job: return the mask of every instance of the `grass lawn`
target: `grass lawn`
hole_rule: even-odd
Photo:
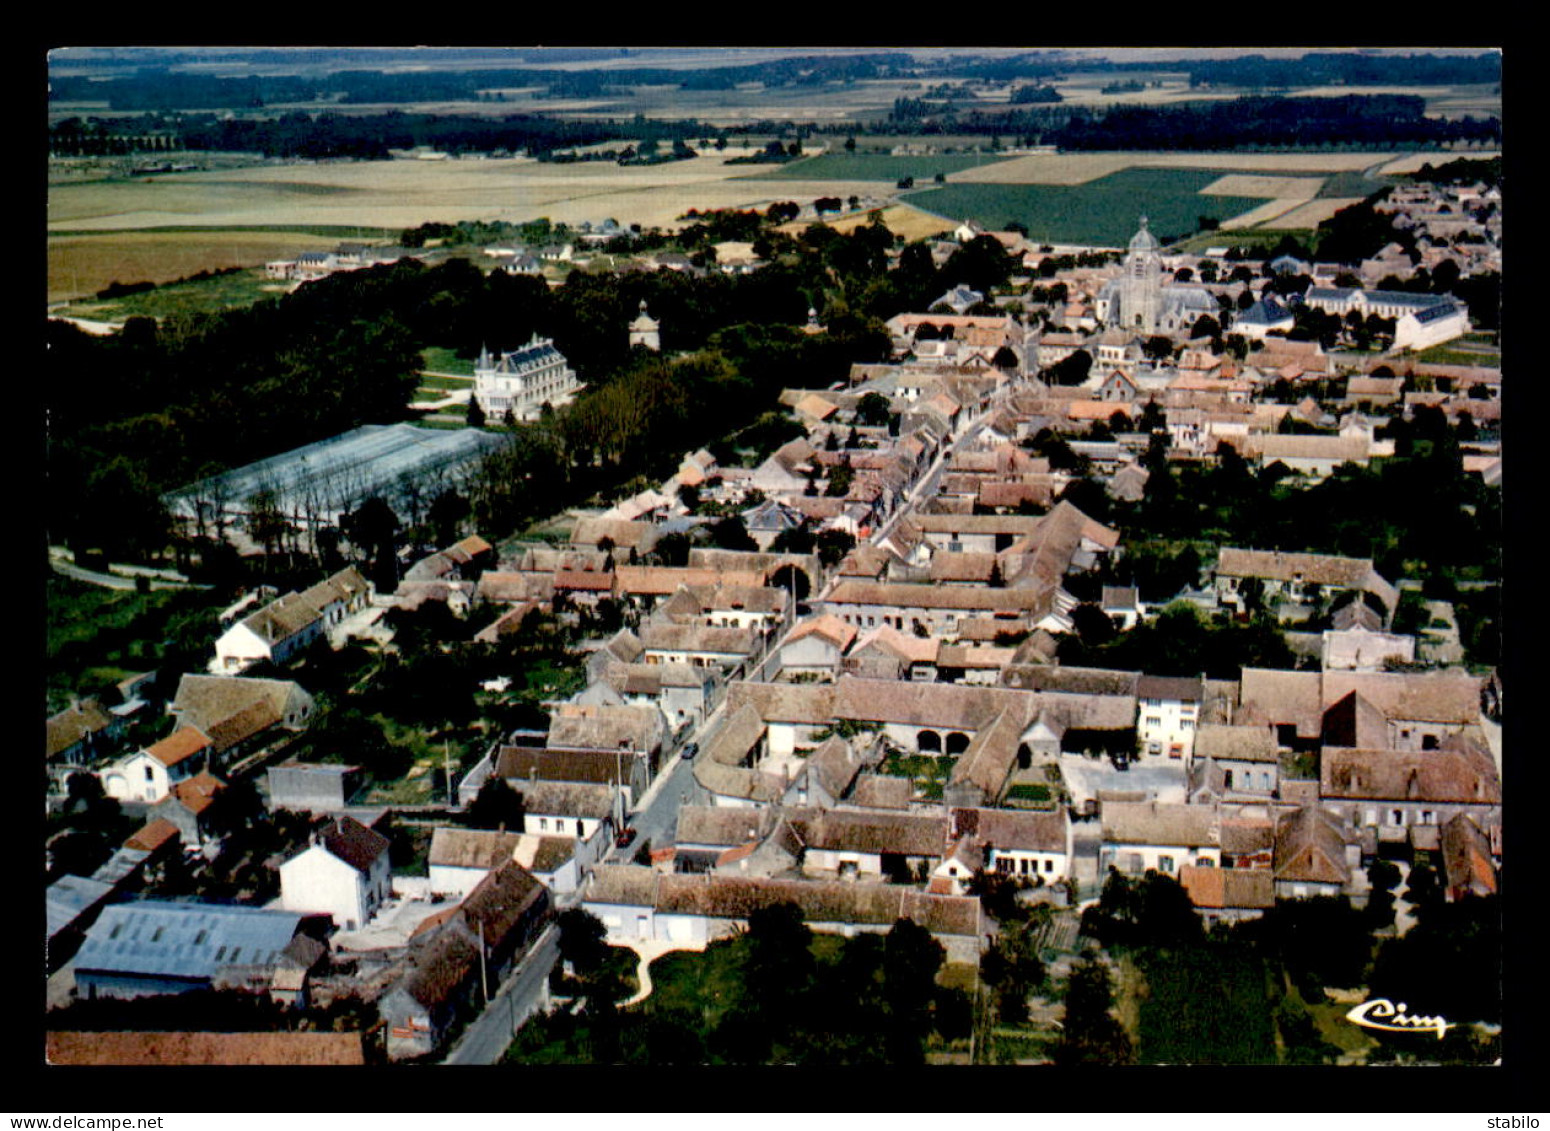
[[[1484,366],[1499,365],[1501,358],[1499,350],[1493,347],[1485,347],[1478,350],[1457,348],[1456,343],[1442,343],[1415,354],[1415,359],[1423,362],[1436,364],[1470,366]]]
[[[743,995],[742,970],[747,944],[740,939],[729,938],[712,942],[702,951],[671,952],[651,963],[649,969],[653,990],[641,1007],[651,1012],[700,1012],[706,1021],[706,1031],[712,1030],[722,1016]]]
[[[468,427],[466,421],[439,417],[425,417],[413,422],[417,427],[441,430],[457,430]]]
[[[1264,199],[1201,194],[1201,190],[1221,176],[1216,170],[1157,168],[1128,169],[1082,185],[1036,185],[955,183],[904,195],[905,201],[939,215],[976,220],[988,228],[1000,231],[1013,221],[1023,224],[1033,241],[1123,248],[1135,232],[1140,215],[1148,216],[1150,230],[1166,243],[1188,238],[1200,230],[1202,217],[1223,221],[1258,207]]]
[[[422,373],[417,392],[436,392],[467,389],[473,385],[474,381],[472,377],[443,376],[438,374]]]
[[[465,376],[471,379],[474,374],[474,360],[461,358],[452,350],[441,347],[428,347],[420,350],[426,372],[432,373]],[[426,384],[432,383],[427,379]],[[449,387],[462,387],[454,385]]]

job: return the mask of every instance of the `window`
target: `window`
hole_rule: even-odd
[[[1398,809],[1391,810],[1391,824],[1395,826],[1401,826],[1404,824],[1403,811]]]
[[[1193,719],[1187,717],[1180,720],[1180,729],[1187,731],[1193,729],[1194,723]]]
[[[1043,870],[1047,873],[1052,873],[1054,870],[1054,860],[1046,858],[1043,862]]]
[[[547,818],[539,818],[540,831],[548,831],[548,823]]]
[[[1148,716],[1146,719],[1146,726],[1149,728],[1159,728],[1162,724],[1161,718],[1156,716]]]
[[[1159,857],[1159,870],[1166,874],[1172,874],[1176,868],[1173,856],[1164,855]]]

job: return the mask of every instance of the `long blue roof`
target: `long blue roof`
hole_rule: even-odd
[[[293,938],[304,913],[189,901],[139,900],[107,906],[89,932],[75,960],[76,970],[189,979],[210,979],[224,966],[272,963]]]

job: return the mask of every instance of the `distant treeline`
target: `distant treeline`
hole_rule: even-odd
[[[1257,55],[1234,59],[1116,62],[1039,51],[1004,59],[950,57],[920,61],[906,52],[880,52],[845,56],[809,56],[723,67],[683,68],[649,67],[561,70],[550,67],[502,67],[414,71],[343,69],[319,76],[275,74],[229,77],[173,71],[169,65],[141,67],[134,75],[100,79],[76,75],[51,78],[50,95],[55,101],[106,100],[114,111],[250,108],[289,103],[335,100],[351,104],[465,100],[503,89],[534,88],[547,98],[604,97],[634,86],[673,86],[686,90],[728,90],[739,84],[757,82],[769,87],[818,86],[826,83],[889,78],[963,78],[991,82],[1043,80],[1079,73],[1187,70],[1191,85],[1230,85],[1258,89],[1330,84],[1396,85],[1500,83],[1500,54],[1379,56],[1345,53],[1308,53],[1297,59],[1270,59]],[[548,50],[541,57],[546,63],[627,56],[623,50],[575,49],[565,57]],[[460,52],[448,50],[417,55],[429,65],[456,63]],[[350,54],[324,51],[305,54],[305,62],[351,59]],[[178,54],[172,61],[182,64],[198,60]]]
[[[281,158],[389,158],[391,150],[425,146],[450,152],[506,150],[545,154],[555,149],[595,144],[617,137],[630,127],[607,123],[575,123],[537,115],[516,115],[500,118],[412,114],[348,115],[330,112],[314,114],[292,111],[274,118],[225,118],[212,114],[158,114],[126,119],[69,118],[55,124],[50,131],[51,152],[64,157],[127,152],[116,139],[170,138],[172,145],[160,141],[147,148],[257,153]],[[669,136],[670,130],[659,122],[639,133]],[[143,145],[128,151],[144,151]]]
[[[106,100],[114,111],[219,109],[331,100],[354,104],[478,99],[480,92],[514,88],[537,88],[550,98],[599,97],[634,86],[672,86],[687,90],[727,90],[741,83],[758,82],[771,87],[805,86],[912,74],[913,60],[904,53],[793,58],[746,65],[689,70],[673,68],[614,68],[594,70],[566,70],[513,68],[411,72],[344,69],[324,76],[270,75],[229,78],[169,71],[163,68],[143,68],[134,75],[103,80],[67,76],[50,82],[53,101]]]
[[[1485,52],[1474,56],[1439,56],[1433,55],[1377,56],[1354,53],[1308,53],[1297,59],[1270,59],[1260,55],[1189,62],[1188,67],[1190,86],[1223,85],[1246,87],[1286,88],[1328,84],[1359,85],[1440,85],[1501,83],[1501,53]]]
[[[1072,150],[1213,150],[1320,147],[1402,148],[1457,143],[1499,145],[1502,127],[1499,118],[1427,118],[1423,98],[1411,95],[1353,95],[1334,98],[1285,98],[1266,96],[1165,106],[1117,106],[1103,110],[1065,105],[1024,104],[997,111],[902,97],[874,132],[1005,137]],[[727,137],[866,135],[854,122],[822,127],[778,121],[746,122],[733,131],[695,120],[668,122],[635,118],[573,122],[538,114],[487,116],[414,114],[395,111],[374,115],[290,112],[274,117],[227,118],[213,114],[154,113],[113,119],[71,117],[51,126],[51,152],[65,157],[176,149],[249,152],[284,158],[387,158],[390,150],[424,146],[455,153],[523,150],[544,160],[563,150],[620,139],[675,145],[688,138],[723,143]]]

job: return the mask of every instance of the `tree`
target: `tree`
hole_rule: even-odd
[[[1134,1062],[1134,1052],[1124,1030],[1110,1012],[1114,1000],[1108,971],[1090,951],[1073,966],[1067,985],[1062,1035],[1052,1057],[1057,1065],[1128,1064]]]
[[[999,1020],[1013,1024],[1024,1023],[1028,1019],[1027,997],[1045,981],[1046,970],[1038,955],[1036,925],[1027,920],[1021,919],[1004,923],[991,949],[982,960],[982,977],[995,996]]]
[[[821,563],[827,568],[831,568],[839,564],[857,544],[854,536],[843,530],[836,528],[827,528],[819,532],[815,541],[815,548]]]
[[[579,907],[572,907],[561,912],[555,920],[559,930],[558,948],[560,959],[569,963],[579,975],[585,976],[597,970],[606,958],[609,948],[606,942],[606,927],[597,916]]]
[[[887,424],[891,414],[889,400],[877,392],[867,392],[856,405],[855,415],[856,423],[863,426],[881,426]]]
[[[523,828],[525,809],[523,796],[512,788],[504,778],[492,774],[480,788],[467,810],[466,821],[470,828],[491,830],[495,829],[519,831]]]
[[[945,949],[927,929],[906,918],[898,918],[884,938],[883,965],[883,993],[893,1022],[915,1035],[917,1043],[930,1029],[929,1009],[934,995],[936,976],[946,959]]]
[[[749,999],[783,1022],[793,1016],[797,1003],[813,977],[817,965],[811,950],[812,931],[806,926],[802,910],[795,904],[788,901],[751,911],[748,918],[748,952],[743,974]]]
[[[466,422],[469,427],[483,429],[486,423],[486,415],[477,397],[471,396],[469,400],[466,415]]]

